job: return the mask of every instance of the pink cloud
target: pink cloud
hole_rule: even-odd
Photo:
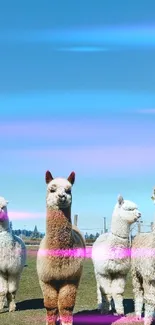
[[[35,212],[29,213],[31,212],[15,211],[9,211],[8,214],[10,219],[13,220],[31,219],[36,219],[43,218],[45,213]]]
[[[22,159],[34,162],[38,159],[38,165],[46,162],[46,166],[48,167],[50,161],[52,161],[52,164],[56,164],[62,166],[62,160],[63,158],[63,163],[69,166],[73,166],[82,168],[93,169],[98,168],[101,170],[107,169],[112,171],[116,171],[116,169],[123,170],[127,168],[130,170],[138,170],[144,167],[154,167],[155,163],[155,146],[117,146],[88,147],[76,148],[73,147],[69,148],[64,148],[40,150],[25,150],[21,152]]]
[[[64,176],[73,170],[80,175],[87,175],[91,173],[94,175],[98,175],[110,173],[110,175],[137,175],[142,173],[149,174],[154,171],[155,161],[155,146],[153,145],[148,146],[144,145],[138,146],[118,146],[120,145],[112,146],[103,146],[105,145],[97,147],[88,146],[80,147],[75,147],[73,146],[69,148],[57,147],[46,149],[28,149],[14,150],[16,149],[5,150],[5,155],[2,156],[1,161],[2,166],[6,167],[6,158],[9,162],[10,156],[11,158],[12,170],[19,172],[24,171],[25,174],[39,174],[42,179],[46,170],[51,168],[51,161],[52,163],[52,168],[51,172],[55,173],[54,177],[59,176]],[[141,136],[137,133],[137,137]]]
[[[82,138],[84,136],[91,136],[93,130],[94,134],[99,135],[104,132],[112,131],[112,126],[110,131],[109,129],[110,127],[104,125],[104,131],[103,128],[103,122],[99,120],[94,121],[94,119],[89,121],[83,119],[82,121],[72,120],[65,121],[61,120],[53,120],[53,123],[46,121],[31,121],[33,122],[27,121],[20,121],[12,123],[13,122],[3,122],[1,125],[0,132],[1,136],[5,135],[5,137],[10,137],[10,133],[14,137],[20,136],[21,138],[32,139],[32,137],[37,140],[38,138],[47,139],[53,137],[57,140],[61,140],[63,136],[63,138],[69,138],[71,136],[76,139]],[[80,127],[79,125],[80,122]]]
[[[138,113],[147,114],[155,114],[155,108],[151,108],[153,109],[144,109],[138,110]]]

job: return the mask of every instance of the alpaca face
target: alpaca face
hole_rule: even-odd
[[[47,189],[47,197],[46,201],[47,203],[47,207],[56,207],[62,209],[62,208],[66,208],[70,206],[72,201],[71,188],[71,184],[66,179],[60,178],[56,178],[49,183]]]
[[[0,197],[0,221],[4,221],[7,217],[7,207],[8,201],[7,201],[2,197]]]
[[[137,221],[141,216],[140,210],[139,212],[137,205],[133,202],[128,200],[124,200],[121,196],[121,200],[120,198],[118,199],[119,209],[119,213],[120,217],[124,220],[129,224],[131,224]]]
[[[69,179],[61,178],[56,178],[54,179],[49,171],[46,172],[46,177],[45,177],[47,185],[47,195],[46,200],[47,206],[48,208],[63,209],[68,207],[71,206],[72,200],[72,196],[71,192],[72,186],[74,182],[75,178],[75,174],[72,172],[68,178]]]

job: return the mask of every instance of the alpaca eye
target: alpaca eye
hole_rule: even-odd
[[[50,192],[53,193],[55,192],[55,189],[51,188],[53,189],[50,189]]]
[[[71,194],[71,189],[67,189],[69,190],[66,190],[66,194]]]

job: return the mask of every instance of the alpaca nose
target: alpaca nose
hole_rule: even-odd
[[[138,213],[138,218],[142,217],[141,216],[141,213],[139,211]]]
[[[65,198],[65,194],[63,193],[59,193],[58,196],[61,200],[64,200]]]

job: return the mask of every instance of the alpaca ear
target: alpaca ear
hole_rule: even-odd
[[[6,204],[8,204],[10,202],[6,200]]]
[[[45,178],[46,184],[50,183],[49,182],[53,180],[52,173],[51,175],[50,171],[46,171]]]
[[[122,196],[120,194],[118,197],[118,203],[120,207],[124,202],[124,200]]]
[[[73,185],[75,181],[75,172],[72,172],[69,176],[67,180]]]
[[[155,198],[155,186],[153,190],[153,196],[152,194],[151,198],[154,202]]]

